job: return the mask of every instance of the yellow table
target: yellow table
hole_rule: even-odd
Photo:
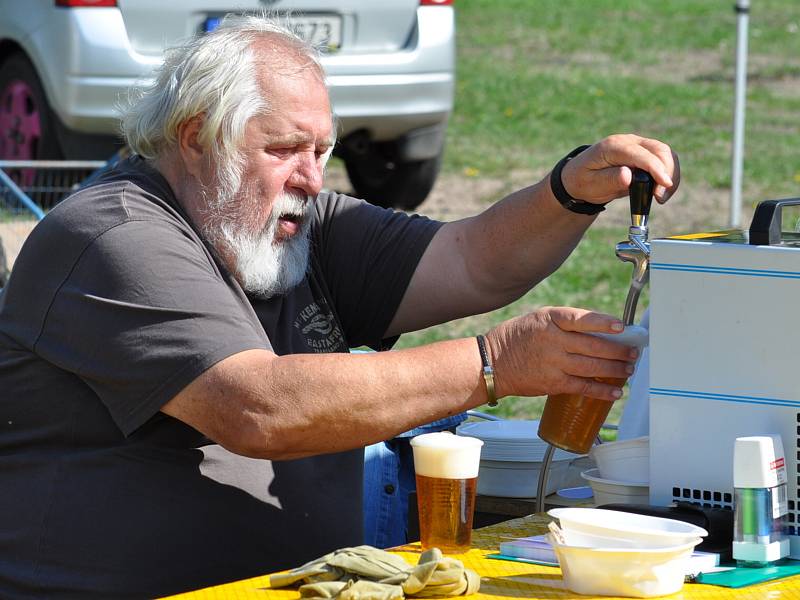
[[[501,541],[510,538],[543,533],[549,520],[547,517],[531,515],[475,530],[473,536],[473,548],[465,554],[456,555],[466,566],[482,576],[480,593],[468,598],[476,600],[519,598],[559,598],[581,600],[589,597],[578,595],[564,588],[559,568],[485,558],[487,554],[496,552]],[[731,589],[708,585],[685,584],[681,592],[668,597],[672,600],[779,600],[800,599],[800,576],[783,579],[738,589]],[[269,589],[269,576],[265,575],[171,597],[175,598],[199,600],[244,599],[257,598],[265,600],[297,600],[300,596],[295,588]],[[419,543],[392,549],[411,564],[416,564],[421,551]]]

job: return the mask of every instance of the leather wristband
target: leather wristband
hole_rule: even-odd
[[[587,202],[573,198],[566,190],[561,179],[561,174],[563,169],[567,162],[591,146],[583,145],[576,148],[569,153],[557,163],[551,172],[550,177],[550,184],[553,195],[563,207],[575,213],[586,215],[594,215],[606,209],[604,204],[596,204]]]
[[[482,362],[482,372],[487,391],[488,406],[493,407],[498,405],[495,391],[494,378],[494,371],[489,358],[485,343],[485,339],[483,335],[477,335],[476,337]]]

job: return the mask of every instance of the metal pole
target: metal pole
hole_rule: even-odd
[[[737,35],[735,77],[735,94],[732,157],[731,199],[730,212],[730,228],[739,228],[741,224],[741,204],[744,138],[746,90],[748,39],[749,0],[736,0],[735,9],[737,16]]]
[[[538,514],[544,512],[545,506],[545,498],[547,491],[547,483],[549,476],[549,471],[555,449],[552,445],[548,444],[542,463],[539,475],[539,479],[537,485],[537,492],[534,505],[534,512]]]

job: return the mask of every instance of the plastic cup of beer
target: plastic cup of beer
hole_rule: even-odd
[[[554,394],[547,397],[539,426],[538,434],[540,438],[554,446],[573,453],[584,454],[590,450],[613,404],[612,401],[594,398],[578,394]],[[626,379],[595,378],[599,381],[618,386],[624,385]]]
[[[448,431],[419,435],[411,440],[415,468],[420,535],[422,549],[438,548],[444,553],[464,553],[471,547],[472,526],[482,441],[476,438],[454,435]]]
[[[538,433],[539,437],[554,446],[572,453],[585,454],[590,450],[613,404],[613,401],[589,397],[579,394],[553,394],[547,398],[540,422]],[[637,325],[628,325],[620,334],[593,334],[601,337],[627,345],[636,347],[640,350],[648,344],[648,329]],[[596,380],[621,387],[627,379],[603,378],[596,378]]]

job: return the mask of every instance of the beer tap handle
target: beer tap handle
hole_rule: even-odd
[[[630,206],[632,225],[637,226],[646,226],[647,217],[649,214],[652,202],[655,183],[651,175],[646,171],[635,167],[632,171],[632,179],[629,189]]]
[[[649,277],[649,262],[650,250],[648,240],[648,218],[652,202],[655,183],[652,177],[648,172],[638,168],[632,170],[632,179],[629,189],[631,216],[631,226],[629,230],[628,242],[617,245],[617,256],[623,260],[633,262],[633,273],[623,313],[623,324],[628,325],[633,324],[637,305],[640,294]]]

